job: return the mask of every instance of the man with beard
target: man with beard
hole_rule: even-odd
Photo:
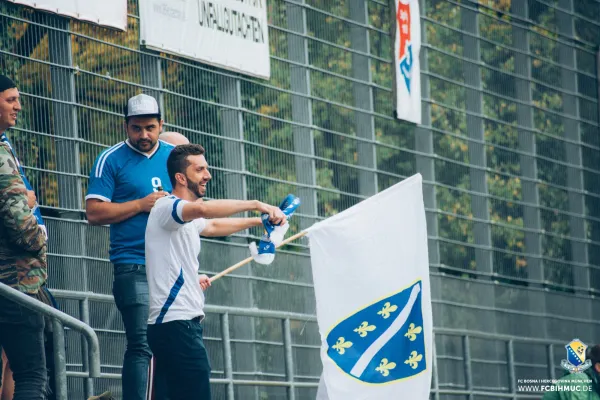
[[[0,74],[0,282],[33,298],[41,299],[42,289],[47,279],[47,241],[45,232],[32,209],[36,202],[12,146],[4,134],[6,130],[15,126],[21,109],[20,94],[13,81]],[[11,399],[43,399],[47,381],[44,342],[44,316],[0,295],[0,347],[3,347],[12,371],[15,385],[14,393],[7,393]],[[3,366],[0,360],[0,371]]]
[[[86,203],[86,214],[90,225],[110,225],[110,260],[114,266],[113,296],[124,323],[127,343],[122,372],[122,400],[145,400],[148,395],[148,376],[149,364],[152,354],[148,345],[146,333],[148,316],[148,284],[146,278],[146,265],[144,234],[150,211],[157,200],[168,195],[171,186],[165,165],[173,146],[158,139],[163,123],[158,105],[154,98],[143,93],[129,99],[125,111],[125,128],[127,139],[104,151],[97,158],[91,171]]]
[[[150,296],[150,308],[148,324],[148,341],[158,364],[165,367],[170,400],[194,399],[211,400],[209,376],[210,372],[210,363],[203,343],[201,322],[204,317],[204,291],[211,285],[207,275],[198,275],[199,265],[198,256],[201,249],[200,235],[211,237],[222,237],[263,224],[261,218],[226,218],[241,212],[256,211],[269,216],[269,220],[275,224],[286,224],[286,217],[279,208],[258,201],[222,200],[198,201],[206,195],[206,186],[211,177],[202,146],[194,144],[176,146],[168,157],[167,164],[168,175],[173,188],[173,195],[159,199],[150,213],[146,231],[146,253],[147,273]]]

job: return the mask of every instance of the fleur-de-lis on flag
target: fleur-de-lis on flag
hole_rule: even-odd
[[[346,351],[346,349],[352,347],[353,343],[349,341],[346,341],[344,337],[339,337],[336,344],[332,347],[341,355],[343,355]]]
[[[373,325],[371,325],[366,321],[364,321],[359,327],[354,329],[354,332],[356,332],[362,337],[366,337],[368,332],[374,331],[377,327]]]
[[[386,358],[383,358],[381,361],[380,365],[376,368],[376,371],[380,372],[383,376],[388,376],[390,372],[388,372],[396,367],[396,363],[392,362],[388,362],[390,361]]]
[[[417,351],[412,351],[410,357],[405,361],[404,362],[405,364],[409,364],[411,368],[416,369],[418,365],[419,362],[422,361],[423,357],[422,355],[417,353]]]
[[[391,305],[391,303],[390,302],[386,302],[384,305],[383,309],[378,312],[377,314],[383,316],[384,320],[385,319],[389,318],[391,313],[395,312],[398,308],[396,305]]]
[[[414,341],[416,339],[416,335],[420,334],[422,331],[422,327],[418,326],[417,328],[414,323],[411,323],[409,326],[407,333],[404,336],[409,338],[410,341]]]

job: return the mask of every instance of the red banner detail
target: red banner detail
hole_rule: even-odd
[[[410,43],[410,8],[409,4],[405,4],[400,0],[399,0],[397,4],[397,16],[396,14],[397,29],[399,33],[400,43],[398,59],[402,59],[407,51],[406,46],[409,41]]]

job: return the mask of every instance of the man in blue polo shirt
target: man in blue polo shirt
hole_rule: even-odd
[[[97,158],[91,171],[86,203],[86,214],[90,225],[110,225],[110,260],[114,266],[113,294],[124,323],[127,341],[127,347],[124,358],[122,377],[123,400],[142,400],[148,397],[148,369],[152,354],[148,345],[146,335],[148,315],[148,287],[145,264],[145,232],[149,213],[157,200],[169,194],[171,185],[166,166],[167,159],[174,146],[158,139],[163,123],[158,105],[154,98],[143,93],[128,100],[125,113],[125,128],[128,139],[102,152]]]

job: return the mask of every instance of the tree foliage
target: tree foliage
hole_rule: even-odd
[[[123,138],[121,110],[127,98],[142,91],[152,92],[147,79],[158,56],[167,124],[207,147],[209,160],[216,170],[213,197],[225,197],[228,173],[246,181],[246,196],[276,203],[286,194],[314,184],[317,196],[317,218],[326,218],[361,201],[360,168],[375,168],[379,191],[417,172],[416,127],[392,118],[392,41],[389,34],[393,14],[383,2],[367,1],[367,28],[360,31],[369,38],[372,113],[375,165],[369,166],[360,159],[362,138],[370,136],[358,122],[361,83],[355,80],[362,51],[353,51],[353,36],[358,28],[346,20],[353,18],[349,1],[309,0],[306,9],[306,33],[293,34],[289,19],[294,4],[283,0],[268,1],[272,78],[268,81],[237,75],[166,54],[150,55],[140,50],[136,1],[130,1],[128,31],[123,33],[71,20],[70,29],[81,174],[86,176],[98,152]],[[524,209],[531,199],[524,196],[524,186],[534,186],[539,200],[540,229],[546,281],[559,285],[573,286],[573,218],[577,218],[577,196],[585,198],[585,214],[600,219],[598,113],[593,45],[598,41],[598,24],[590,22],[600,14],[595,1],[575,1],[575,45],[558,27],[562,12],[549,2],[528,1],[528,52],[517,41],[517,29],[524,27],[511,0],[468,2],[436,0],[424,2],[423,78],[429,82],[429,91],[423,94],[423,103],[429,105],[435,158],[436,203],[442,265],[469,273],[479,270],[474,250],[481,239],[474,236],[478,202],[486,203],[493,256],[493,272],[515,280],[528,277],[528,264],[534,255],[526,246],[525,231],[536,228],[526,221]],[[2,69],[16,76],[25,97],[22,130],[15,140],[45,206],[60,207],[57,178],[57,140],[63,140],[55,118],[52,81],[55,60],[51,56],[57,18],[3,2],[1,12],[21,19],[1,17]],[[579,161],[568,155],[573,125],[580,135],[585,194],[572,195],[569,164]],[[466,16],[469,10],[477,10],[479,60],[465,61]],[[588,245],[590,263],[600,263],[600,223],[588,220],[584,238],[595,241]],[[526,176],[522,165],[529,156],[524,144],[526,136],[534,137],[536,176]],[[306,44],[307,67],[286,61],[299,55],[298,38]],[[487,194],[477,194],[473,169],[484,171]],[[228,84],[239,79],[240,104],[230,104]],[[580,120],[570,124],[565,102],[576,101]],[[483,142],[468,128],[469,116],[480,118]],[[298,155],[297,137],[310,136],[311,147],[305,155]],[[481,106],[479,115],[467,106],[472,93],[477,91]],[[519,109],[531,114],[531,128],[518,124]],[[306,161],[314,156],[314,181],[307,181]],[[483,152],[486,165],[474,168],[471,158]],[[470,87],[474,62],[481,88]],[[524,104],[517,91],[530,90],[531,104]],[[574,70],[566,67],[565,53],[575,55]],[[230,130],[241,114],[241,137]],[[515,65],[517,56],[524,54],[529,66]],[[298,81],[294,71],[301,68],[309,79]],[[310,107],[305,111],[297,105],[303,102]],[[234,172],[243,168],[247,173],[243,176]]]

